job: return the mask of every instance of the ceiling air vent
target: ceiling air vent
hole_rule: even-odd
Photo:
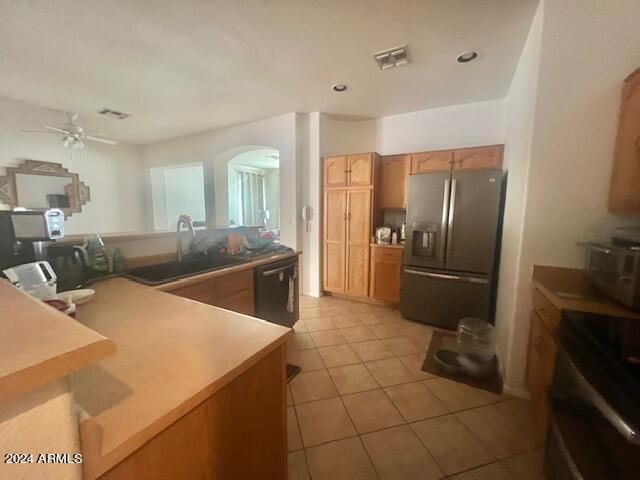
[[[372,54],[379,67],[383,70],[404,65],[409,63],[409,59],[408,55],[407,46],[403,46],[385,50]]]
[[[109,117],[120,120],[123,120],[131,116],[129,114],[118,111],[113,110],[106,107],[105,107],[98,110],[97,113]]]

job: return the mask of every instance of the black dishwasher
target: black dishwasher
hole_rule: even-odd
[[[273,323],[292,328],[298,318],[299,313],[298,298],[298,256],[260,266],[254,269],[254,288],[255,316]]]

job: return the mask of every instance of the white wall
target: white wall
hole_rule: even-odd
[[[425,110],[385,117],[377,119],[377,130],[376,151],[383,155],[397,154],[424,151],[504,143],[504,99]]]
[[[284,244],[299,249],[301,244],[298,239],[298,207],[300,203],[301,191],[290,186],[296,185],[297,176],[301,174],[298,165],[296,128],[297,114],[291,113],[268,119],[149,144],[142,147],[142,152],[145,168],[199,162],[205,163],[205,197],[210,199],[214,193],[210,185],[218,185],[217,191],[224,193],[215,195],[216,211],[227,211],[227,177],[228,171],[226,162],[216,161],[220,165],[224,164],[223,168],[213,168],[214,159],[230,157],[239,154],[244,146],[264,146],[279,150],[280,172],[280,214],[281,239]],[[148,198],[150,194],[147,186]]]
[[[497,350],[503,372],[510,369],[509,363],[512,358],[509,349],[514,332],[520,336],[527,331],[527,325],[514,325],[514,318],[529,318],[525,315],[515,315],[516,305],[528,310],[527,300],[531,295],[527,288],[517,284],[521,252],[525,202],[531,157],[531,149],[537,91],[540,50],[542,32],[544,3],[541,3],[535,16],[505,102],[506,143],[505,150],[505,160],[509,166],[504,218],[496,317],[495,321]],[[521,393],[507,384],[505,388],[511,393]]]
[[[575,242],[610,236],[613,226],[640,224],[640,218],[625,218],[607,213],[607,200],[612,163],[622,82],[640,63],[640,3],[636,0],[557,0],[546,2],[544,6],[537,99],[534,118],[530,168],[525,208],[521,258],[517,274],[518,289],[526,292],[517,299],[512,340],[507,361],[506,382],[515,388],[523,385],[528,334],[528,305],[531,293],[532,265],[541,264],[582,268],[584,252]]]
[[[60,113],[19,102],[0,98],[0,175],[4,174],[4,166],[17,167],[25,159],[60,163],[71,172],[78,173],[80,179],[91,189],[91,200],[83,207],[81,213],[74,213],[65,224],[67,234],[141,231],[146,229],[151,222],[151,213],[147,209],[148,203],[144,194],[144,177],[139,147],[123,144],[112,146],[90,143],[82,151],[73,151],[60,146],[60,137],[55,135],[17,133],[18,129],[31,129],[43,124],[58,125],[65,119]],[[9,208],[1,203],[0,208]]]

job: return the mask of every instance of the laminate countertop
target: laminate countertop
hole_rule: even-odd
[[[71,385],[78,404],[86,413],[86,419],[80,423],[81,440],[85,457],[85,477],[94,478],[107,471],[145,443],[287,341],[291,334],[290,329],[251,317],[169,294],[123,278],[115,278],[94,284],[96,293],[91,301],[78,307],[76,320],[115,342],[117,353],[71,376]],[[269,262],[261,260],[197,276],[200,280]],[[194,282],[194,277],[176,282],[175,287]],[[291,255],[269,257],[271,262]]]
[[[548,266],[535,266],[533,276],[534,286],[559,310],[565,309],[640,320],[640,312],[634,311],[609,298],[591,286],[585,272],[579,269]]]
[[[19,396],[55,381],[106,357],[116,351],[115,343],[48,305],[28,295],[4,280],[0,281],[0,403]]]

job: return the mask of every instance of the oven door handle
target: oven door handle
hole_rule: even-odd
[[[573,361],[570,355],[564,349],[564,356],[567,361],[566,363],[572,371],[574,379],[584,391],[594,406],[611,425],[630,443],[636,445],[640,445],[640,436],[635,426],[629,424],[602,396],[591,384],[585,377]]]
[[[555,438],[559,453],[562,457],[571,474],[573,479],[578,480],[583,480],[583,476],[575,462],[567,446],[554,414],[553,408],[551,407],[549,417],[549,434]]]

